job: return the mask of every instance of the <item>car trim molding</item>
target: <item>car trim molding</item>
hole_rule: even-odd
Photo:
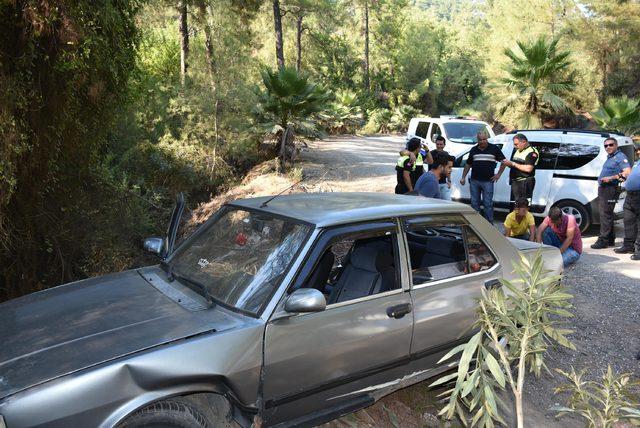
[[[553,178],[558,178],[571,179],[582,180],[597,181],[599,177],[593,176],[584,176],[571,174],[553,173]]]

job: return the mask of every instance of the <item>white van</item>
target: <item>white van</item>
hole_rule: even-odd
[[[492,137],[496,136],[488,123],[482,121],[455,116],[441,116],[437,118],[424,117],[411,119],[409,125],[407,133],[407,140],[414,137],[420,138],[431,150],[435,149],[435,140],[436,136],[440,135],[444,137],[446,141],[446,145],[445,150],[454,156],[467,151],[476,143],[476,136],[478,132],[484,130]]]
[[[597,200],[598,185],[597,180],[607,155],[603,145],[604,138],[613,137],[618,141],[619,148],[628,158],[630,162],[634,162],[634,147],[631,138],[618,134],[608,132],[577,130],[522,130],[499,135],[489,141],[500,147],[506,158],[510,160],[514,151],[513,136],[517,133],[523,133],[528,139],[530,144],[538,150],[540,154],[535,176],[536,180],[530,210],[534,216],[542,217],[547,215],[551,206],[560,206],[565,213],[574,215],[583,232],[590,224],[599,224],[599,216]],[[468,155],[468,151],[457,156],[451,173],[452,187],[452,200],[469,203],[470,199],[469,185],[461,186],[460,180]],[[494,191],[494,210],[499,211],[508,211],[510,207],[511,188],[509,182],[509,168],[507,168],[496,185]],[[623,191],[614,211],[619,218],[622,214],[622,206],[625,194]]]

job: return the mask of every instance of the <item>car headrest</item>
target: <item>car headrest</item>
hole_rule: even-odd
[[[371,247],[365,246],[356,246],[353,251],[350,258],[350,263],[356,268],[372,272],[377,272],[376,262],[379,250]]]

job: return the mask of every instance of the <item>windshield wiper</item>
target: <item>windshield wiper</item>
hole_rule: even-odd
[[[206,287],[202,284],[190,278],[176,274],[172,265],[163,261],[161,265],[166,268],[166,271],[169,282],[173,282],[176,278],[182,283],[197,293],[204,297],[207,302],[207,307],[210,308],[214,306],[215,300],[210,294]]]

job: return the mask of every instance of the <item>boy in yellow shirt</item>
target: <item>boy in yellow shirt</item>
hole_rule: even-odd
[[[535,239],[535,221],[533,216],[529,211],[528,199],[524,198],[519,198],[515,203],[515,207],[514,211],[508,214],[504,222],[505,236],[518,239],[534,241]]]

